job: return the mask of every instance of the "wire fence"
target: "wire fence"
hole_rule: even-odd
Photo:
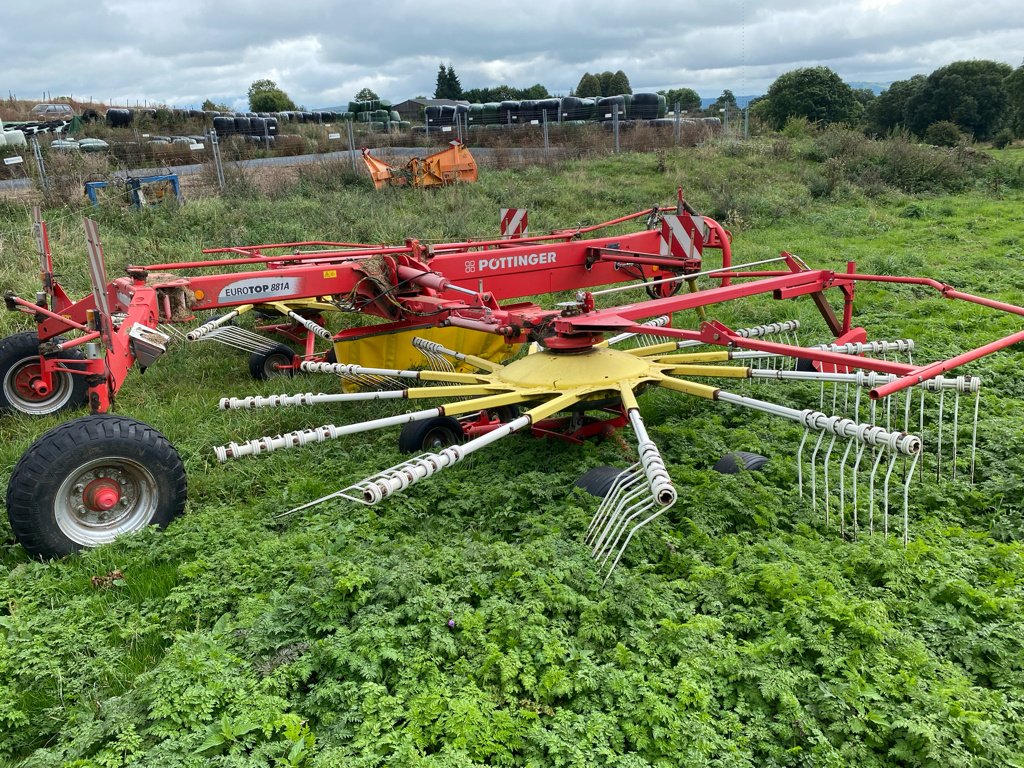
[[[720,118],[688,118],[678,109],[666,118],[654,120],[626,120],[615,110],[598,122],[563,121],[544,110],[526,120],[488,125],[473,124],[465,114],[444,125],[426,123],[402,130],[379,131],[358,122],[346,121],[309,125],[278,125],[269,120],[237,121],[237,130],[219,131],[202,120],[182,121],[175,125],[139,124],[131,128],[113,128],[102,122],[83,125],[73,138],[66,131],[30,133],[22,142],[0,145],[0,195],[28,197],[54,204],[71,204],[86,199],[93,204],[141,205],[173,198],[180,200],[227,193],[240,186],[271,192],[302,177],[333,173],[353,177],[367,174],[360,153],[364,147],[389,164],[403,166],[412,157],[424,157],[456,140],[469,147],[481,168],[502,168],[562,162],[568,159],[625,152],[649,152],[699,144],[724,133]]]

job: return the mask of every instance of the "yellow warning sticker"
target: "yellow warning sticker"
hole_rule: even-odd
[[[323,277],[326,279],[336,278],[337,274],[337,270],[325,270],[323,273]]]

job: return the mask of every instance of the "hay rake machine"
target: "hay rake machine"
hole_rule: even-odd
[[[973,474],[980,392],[978,377],[948,375],[956,368],[1024,340],[1024,330],[938,362],[915,364],[912,340],[872,341],[852,321],[856,285],[866,281],[933,288],[937,296],[1024,316],[1024,308],[965,293],[932,279],[860,274],[851,261],[844,272],[812,269],[792,253],[734,266],[724,229],[694,213],[680,198],[675,207],[642,212],[611,223],[646,217],[648,229],[628,235],[588,238],[565,232],[530,242],[499,241],[424,248],[413,240],[398,248],[323,250],[289,256],[253,256],[191,264],[190,268],[252,267],[257,257],[265,271],[188,278],[151,285],[149,276],[181,265],[129,269],[129,277],[106,283],[100,256],[92,257],[94,295],[83,300],[87,322],[70,321],[45,306],[46,293],[33,303],[9,295],[11,308],[35,312],[41,341],[74,328],[87,343],[102,339],[106,357],[48,361],[52,347],[42,346],[32,364],[68,376],[85,374],[95,415],[69,422],[44,435],[22,458],[11,477],[6,501],[13,529],[29,552],[43,557],[63,554],[150,524],[165,524],[185,507],[185,481],[180,459],[168,441],[142,422],[104,414],[131,361],[152,362],[157,325],[173,318],[175,302],[159,293],[181,289],[180,301],[191,311],[254,304],[248,285],[268,286],[264,303],[311,299],[381,317],[385,324],[355,330],[371,343],[396,336],[421,355],[426,366],[387,366],[379,347],[367,364],[344,356],[347,330],[334,337],[337,362],[312,354],[296,364],[301,371],[341,376],[344,391],[223,398],[220,409],[291,407],[387,400],[429,400],[431,407],[355,423],[322,426],[215,447],[220,462],[305,446],[373,430],[401,426],[399,447],[415,456],[292,511],[335,499],[374,505],[518,432],[575,441],[628,426],[636,439],[635,460],[627,469],[598,468],[580,483],[602,498],[585,539],[609,576],[636,534],[674,504],[679,494],[640,414],[638,397],[653,387],[795,422],[804,432],[795,456],[802,495],[848,535],[894,529],[907,539],[910,485],[923,467],[925,440],[953,473]],[[780,300],[809,297],[833,336],[827,343],[802,347],[798,321],[782,321],[736,330],[709,316],[714,306],[765,296]],[[794,407],[755,396],[759,381],[817,384],[817,407]],[[500,304],[501,299],[575,289],[574,297],[549,309],[530,302]],[[764,458],[738,452],[720,461],[722,471],[756,467]],[[700,256],[707,245],[723,248],[722,266],[706,270]],[[644,287],[648,300],[614,306],[616,296]],[[673,328],[667,318],[694,317],[698,328]],[[221,317],[191,331],[198,338],[224,324]],[[973,398],[973,420],[960,416],[961,404]],[[460,334],[454,342],[437,337],[437,331]],[[969,421],[971,448],[963,451]]]

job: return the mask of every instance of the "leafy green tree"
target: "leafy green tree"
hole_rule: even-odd
[[[854,97],[861,106],[865,108],[877,97],[874,91],[869,88],[859,88],[853,90]]]
[[[549,98],[550,94],[547,88],[541,84],[537,83],[523,90],[522,93],[521,99],[540,99]]]
[[[597,75],[601,88],[600,96],[605,96],[614,95],[612,91],[612,81],[615,74],[610,71],[606,71]]]
[[[600,79],[596,75],[586,72],[582,77],[574,92],[575,96],[582,98],[597,97],[602,96]]]
[[[228,112],[233,110],[227,105],[213,102],[211,99],[207,99],[201,104],[201,109],[205,111],[213,111]]]
[[[669,109],[674,109],[676,104],[680,104],[680,110],[691,111],[699,109],[701,104],[701,97],[693,88],[685,88],[668,89],[657,92],[666,97],[666,101]]]
[[[963,135],[959,128],[955,123],[948,121],[939,121],[929,126],[926,130],[924,136],[924,140],[928,143],[936,146],[951,147],[957,146],[963,140]]]
[[[612,76],[609,82],[609,91],[606,95],[632,94],[632,89],[628,78],[622,70],[618,70]]]
[[[365,87],[356,94],[355,99],[357,101],[375,101],[380,99],[379,95],[371,89],[367,87]]]
[[[894,82],[866,106],[862,119],[864,129],[869,135],[884,136],[895,130],[907,126],[907,103],[923,85],[926,79],[925,75],[915,75],[908,80]]]
[[[761,112],[773,128],[780,129],[790,117],[803,117],[812,122],[824,125],[851,121],[859,115],[862,109],[850,87],[837,74],[827,67],[821,66],[794,70],[781,75],[769,88],[766,94],[766,105]]]
[[[295,110],[297,106],[288,96],[272,79],[261,79],[253,82],[250,86],[248,92],[248,98],[250,109],[255,112],[263,111],[268,112]]]
[[[972,134],[977,140],[986,140],[998,130],[1004,120],[1009,99],[1005,81],[1013,70],[1009,65],[988,60],[972,60],[955,62],[935,70],[907,102],[908,128],[921,137],[932,123],[947,120],[956,124],[964,131]]]
[[[1016,69],[1005,79],[1004,84],[1007,93],[1009,105],[1013,112],[1012,127],[1014,133],[1018,136],[1024,135],[1024,64]]]

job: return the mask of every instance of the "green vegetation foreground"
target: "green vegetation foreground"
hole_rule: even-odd
[[[643,396],[644,416],[681,494],[681,502],[635,541],[606,587],[581,540],[596,500],[569,487],[587,467],[632,461],[618,440],[576,446],[514,439],[376,509],[331,504],[289,519],[275,514],[398,461],[394,434],[361,435],[308,449],[217,467],[209,447],[229,440],[393,412],[390,407],[217,413],[218,397],[329,386],[318,382],[247,382],[243,362],[221,348],[198,345],[177,349],[125,386],[116,411],[149,421],[179,446],[189,469],[190,510],[165,532],[150,531],[58,563],[31,563],[4,525],[0,593],[0,759],[21,766],[576,766],[1024,766],[1024,510],[1021,353],[1012,349],[970,369],[985,379],[977,485],[935,481],[912,485],[911,546],[878,535],[845,541],[796,492],[797,427],[662,393]],[[112,275],[123,263],[189,257],[205,246],[311,239],[396,242],[406,237],[458,239],[495,231],[498,206],[528,207],[533,230],[594,222],[670,199],[680,185],[694,205],[734,229],[736,260],[754,260],[792,249],[814,267],[842,268],[853,258],[864,272],[930,275],[1006,301],[1024,302],[1024,174],[1019,153],[996,161],[966,150],[936,152],[898,141],[881,145],[836,129],[816,136],[481,174],[480,184],[425,194],[400,189],[377,194],[364,183],[315,171],[268,199],[235,184],[233,198],[192,202],[178,210],[98,213]],[[891,291],[864,287],[855,319],[875,338],[915,337],[923,359],[945,356],[1011,331],[1011,319],[925,297],[909,287]],[[36,266],[24,208],[0,202],[0,285],[31,296]],[[79,211],[49,211],[59,269],[78,294],[87,289]],[[0,483],[31,441],[58,420],[5,416],[0,424]],[[738,447],[772,456],[765,472],[722,477],[709,468],[722,452]],[[791,304],[722,306],[723,321],[746,325],[791,316]],[[0,318],[3,336],[25,326],[7,313]]]

